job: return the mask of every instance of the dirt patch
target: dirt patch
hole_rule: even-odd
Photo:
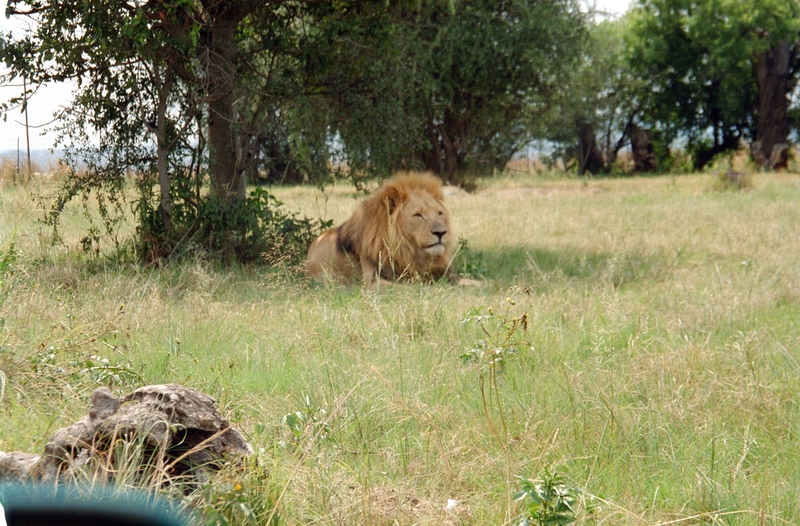
[[[392,488],[373,488],[370,492],[370,506],[373,516],[383,523],[404,525],[419,524],[438,524],[445,526],[460,524],[465,521],[470,522],[470,515],[468,506],[460,505],[451,510],[445,510],[445,503],[434,503],[416,496],[410,493],[405,493]]]
[[[462,197],[467,196],[470,194],[462,188],[455,186],[449,185],[445,185],[441,187],[442,192],[445,196],[452,197]]]
[[[559,185],[557,186],[516,187],[512,188],[488,188],[480,191],[477,195],[485,195],[505,197],[514,197],[537,196],[547,197],[558,194],[578,193],[595,194],[602,192],[603,188],[599,185]]]

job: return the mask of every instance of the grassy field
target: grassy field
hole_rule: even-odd
[[[521,515],[524,502],[511,501],[525,477],[538,480],[558,472],[569,488],[583,488],[578,524],[800,524],[800,175],[755,174],[750,191],[716,191],[712,174],[683,176],[581,181],[561,177],[508,176],[485,182],[476,194],[447,197],[456,230],[469,243],[459,265],[484,281],[483,287],[400,285],[373,292],[307,283],[295,269],[221,268],[200,260],[166,268],[121,267],[78,254],[80,217],[67,220],[64,245],[52,246],[40,235],[28,189],[5,187],[0,193],[0,255],[13,243],[18,254],[0,306],[0,421],[0,451],[40,451],[51,433],[85,414],[92,389],[105,384],[121,395],[143,384],[176,382],[214,395],[223,414],[246,435],[258,453],[242,467],[225,469],[211,485],[218,507],[244,505],[255,514],[255,523],[362,525],[417,524],[511,524]],[[353,210],[355,194],[349,189],[276,188],[275,193],[288,209],[341,222]],[[459,503],[446,511],[449,498]]]

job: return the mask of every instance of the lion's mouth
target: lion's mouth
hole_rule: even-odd
[[[425,248],[426,253],[433,256],[437,256],[442,255],[445,251],[445,246],[441,242],[437,242],[432,244]]]

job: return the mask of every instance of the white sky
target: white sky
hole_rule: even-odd
[[[598,10],[603,10],[613,14],[621,14],[627,11],[629,7],[636,0],[595,0]]]
[[[53,85],[42,89],[29,101],[28,112],[30,143],[31,149],[47,149],[53,146],[54,139],[52,135],[44,137],[40,135],[46,130],[43,126],[52,121],[53,115],[60,107],[69,101],[71,92],[71,86],[63,85]],[[17,140],[21,150],[25,151],[26,147],[25,122],[25,115],[19,110],[9,112],[4,123],[0,118],[0,152],[17,149]],[[26,26],[18,20],[6,19],[5,14],[7,0],[0,0],[0,29],[4,34],[8,31],[18,34]],[[0,102],[5,102],[21,94],[22,90],[22,79],[12,85],[0,85]]]
[[[53,146],[54,139],[53,134],[45,135],[47,124],[53,120],[53,115],[71,100],[71,84],[61,84],[43,87],[28,101],[28,120],[30,128],[30,146],[32,150],[48,149]],[[5,123],[0,119],[0,152],[11,150],[16,150],[18,140],[21,150],[25,151],[26,147],[25,125],[25,115],[18,110],[8,113]],[[610,14],[620,14],[626,11],[633,0],[586,0],[590,4],[594,1],[598,10],[604,11]],[[4,32],[8,30],[19,31],[19,23],[5,18],[5,11],[7,0],[0,0],[0,28]],[[21,81],[16,86],[10,86],[0,85],[0,101],[7,101],[21,93]]]

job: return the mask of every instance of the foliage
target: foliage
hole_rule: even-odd
[[[319,440],[326,440],[329,436],[330,430],[326,419],[327,411],[312,404],[309,397],[306,393],[303,397],[303,408],[289,413],[283,416],[280,421],[281,425],[286,427],[291,434],[291,442],[293,446],[297,445],[303,440],[307,440],[311,442]],[[282,446],[287,446],[286,441],[279,441]]]
[[[431,143],[421,153],[428,169],[433,169],[448,180],[456,168],[484,173],[503,168],[517,150],[529,139],[531,125],[549,106],[554,93],[560,90],[561,72],[569,69],[577,56],[577,45],[582,41],[583,19],[577,4],[563,0],[498,2],[486,0],[460,3],[452,15],[439,8],[432,18],[446,21],[437,33],[420,35],[427,44],[418,89],[422,96],[426,136]]]
[[[153,261],[185,252],[198,252],[220,256],[229,261],[257,261],[273,264],[281,262],[296,261],[303,256],[308,246],[320,231],[330,226],[330,222],[298,217],[283,210],[281,202],[263,188],[254,188],[244,202],[226,203],[223,198],[210,196],[199,202],[197,208],[179,203],[175,208],[174,223],[170,233],[172,237],[165,244],[169,251],[161,250],[163,241],[159,239],[148,239],[147,236],[161,231],[159,223],[160,216],[153,200],[142,200],[138,205],[146,210],[142,215],[146,221],[140,231],[141,244],[137,248],[145,260]]]
[[[629,31],[630,21],[627,16],[617,19],[606,19],[588,25],[588,36],[581,50],[576,66],[571,69],[562,89],[556,92],[553,105],[538,125],[537,134],[551,143],[555,148],[553,155],[564,159],[566,165],[571,167],[575,160],[577,136],[581,127],[589,123],[597,133],[598,143],[606,163],[603,170],[607,173],[612,171],[618,152],[626,143],[640,121],[637,117],[641,109],[641,92],[647,81],[632,76],[628,66],[624,35]]]
[[[311,223],[284,213],[261,192],[247,197],[241,176],[256,145],[254,130],[273,125],[277,100],[286,100],[297,93],[298,62],[285,58],[292,54],[291,43],[276,45],[278,39],[302,32],[292,24],[301,17],[304,3],[292,4],[290,9],[267,4],[258,9],[245,2],[229,2],[231,10],[185,0],[170,3],[148,2],[136,6],[114,0],[68,4],[48,3],[32,6],[16,1],[9,2],[10,13],[35,19],[34,29],[17,40],[4,41],[0,55],[10,69],[6,77],[24,76],[33,90],[41,84],[71,79],[78,84],[73,100],[57,121],[60,145],[66,148],[69,164],[74,167],[48,208],[47,222],[55,228],[67,203],[79,197],[90,223],[83,248],[99,253],[100,239],[109,238],[118,249],[124,244],[118,235],[127,212],[126,183],[132,174],[137,180],[135,255],[151,262],[185,251],[187,241],[211,254],[257,261],[266,251],[293,252],[311,236]],[[241,72],[257,71],[259,75],[229,76],[233,62],[241,63]],[[235,92],[241,102],[234,112],[226,97]],[[227,34],[222,30],[230,21],[242,34]],[[246,23],[237,17],[241,7],[251,16]],[[16,98],[4,106],[5,110],[22,101]],[[267,56],[254,42],[272,50]],[[250,64],[243,60],[251,55],[238,51],[253,51]]]
[[[266,524],[271,526],[281,524],[280,516],[275,513],[273,503],[276,496],[269,486],[269,474],[255,465],[250,465],[250,473],[246,474],[239,470],[232,469],[218,480],[206,485],[190,497],[197,512],[199,522],[209,526],[249,525],[258,526]],[[268,487],[261,487],[266,483]]]
[[[525,312],[518,316],[511,316],[509,309],[516,304],[512,298],[506,298],[507,306],[505,312],[497,313],[490,307],[485,309],[478,307],[472,307],[462,319],[460,323],[469,324],[477,324],[484,337],[476,341],[475,346],[461,355],[462,360],[467,363],[478,363],[492,370],[503,367],[510,355],[516,354],[527,345],[522,333],[527,330],[529,315]]]
[[[642,93],[644,108],[642,120],[660,131],[661,142],[668,145],[679,139],[686,141],[686,148],[693,155],[694,169],[701,169],[716,155],[739,147],[740,140],[754,138],[758,92],[755,76],[754,65],[757,55],[781,39],[800,40],[800,7],[797,3],[778,0],[759,0],[747,3],[733,0],[642,0],[639,7],[631,11],[631,30],[627,36],[626,43],[632,72],[650,87]]]
[[[128,386],[135,385],[141,382],[140,376],[132,369],[130,363],[113,364],[110,359],[93,354],[84,356],[70,348],[64,350],[56,349],[53,345],[49,345],[32,358],[32,369],[35,374],[46,375],[50,378],[76,386],[84,384],[90,387],[103,386]],[[68,361],[61,361],[59,353],[65,354]],[[73,342],[64,342],[71,345]]]
[[[475,345],[461,356],[463,363],[479,363],[479,385],[483,407],[484,416],[495,438],[506,450],[506,466],[508,470],[509,446],[509,426],[503,406],[498,377],[499,373],[504,371],[508,358],[523,349],[532,349],[524,333],[527,332],[529,316],[527,312],[515,317],[510,317],[510,309],[517,304],[512,298],[507,297],[505,312],[496,314],[490,306],[484,311],[480,308],[472,308],[461,321],[462,324],[467,323],[476,324],[485,337],[476,341]],[[489,410],[496,411],[499,422],[499,426],[494,422]]]
[[[362,25],[358,47],[337,34],[332,43],[320,41],[327,49],[312,53],[318,82],[334,92],[327,98],[328,120],[350,169],[381,175],[400,168],[425,168],[452,182],[468,173],[488,173],[501,168],[530,136],[533,122],[545,111],[558,88],[563,73],[573,61],[583,32],[584,16],[573,0],[513,0],[504,2],[469,0],[452,4],[428,1],[406,6],[402,4],[367,25],[347,14],[326,21],[341,31],[355,22]]]
[[[573,523],[577,518],[577,509],[583,493],[581,489],[569,486],[565,482],[562,476],[545,470],[545,475],[542,480],[531,480],[520,476],[521,490],[514,495],[513,500],[518,501],[524,501],[525,513],[516,523],[517,526],[528,526],[535,523],[540,526],[553,525],[562,526]]]
[[[37,197],[39,207],[44,210],[43,223],[52,229],[53,238],[56,242],[61,239],[59,228],[63,211],[73,199],[80,198],[80,209],[87,223],[86,234],[80,239],[84,251],[98,255],[101,248],[101,241],[111,242],[118,251],[121,247],[122,240],[119,235],[119,231],[126,221],[126,208],[125,179],[123,169],[119,164],[111,163],[104,167],[100,166],[93,170],[96,162],[101,163],[93,154],[98,154],[97,150],[85,150],[85,158],[89,168],[85,173],[78,173],[72,168],[58,184],[58,190],[52,194],[42,194]]]
[[[474,279],[479,279],[487,277],[487,270],[481,253],[473,249],[469,244],[468,239],[460,238],[458,242],[458,247],[455,253],[452,264],[455,269],[456,273],[459,277]]]
[[[124,308],[120,308],[111,319],[93,323],[79,323],[68,312],[57,328],[40,340],[34,349],[20,349],[3,356],[2,364],[13,376],[15,387],[22,388],[41,377],[48,380],[39,382],[39,389],[57,390],[67,386],[74,390],[88,394],[98,386],[117,387],[128,387],[141,384],[142,378],[133,365],[126,351],[130,350],[127,341],[118,326],[121,317],[125,315]]]
[[[100,239],[109,238],[118,249],[127,177],[136,177],[136,256],[152,261],[183,252],[187,241],[211,253],[253,260],[284,239],[284,235],[306,227],[293,218],[280,219],[258,194],[247,198],[244,180],[277,182],[308,180],[322,183],[345,173],[356,181],[402,168],[428,168],[451,181],[456,172],[487,173],[502,167],[530,136],[532,122],[547,108],[582,39],[584,16],[575,0],[531,0],[398,3],[372,2],[191,2],[147,2],[135,5],[117,1],[29,4],[11,0],[10,13],[35,19],[34,30],[0,47],[0,56],[10,69],[6,77],[24,76],[33,90],[46,83],[72,79],[79,86],[56,126],[72,167],[86,168],[70,175],[56,197],[48,221],[55,226],[66,204],[80,197],[91,220],[83,247],[98,254]],[[23,100],[11,100],[5,110]]]

